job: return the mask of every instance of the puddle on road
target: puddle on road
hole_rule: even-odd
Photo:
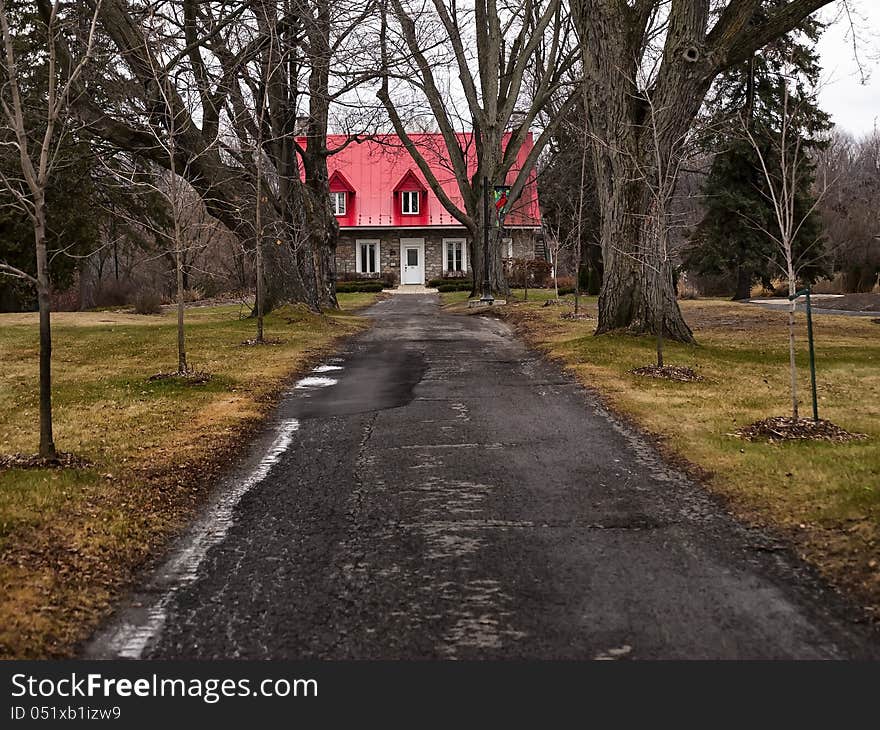
[[[296,389],[302,389],[322,387],[327,387],[335,385],[339,382],[338,379],[315,376],[310,376],[302,379],[297,382],[294,387]]]

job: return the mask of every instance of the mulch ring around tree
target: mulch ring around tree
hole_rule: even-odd
[[[272,338],[265,338],[259,341],[257,338],[253,338],[240,342],[241,346],[251,346],[274,345],[278,345],[285,344],[283,340]]]
[[[663,366],[652,365],[632,369],[630,373],[638,376],[670,380],[678,382],[695,382],[702,381],[703,377],[699,375],[690,367],[678,366]]]
[[[816,421],[809,419],[795,419],[791,417],[772,417],[757,422],[737,430],[735,434],[741,438],[751,441],[768,441],[772,443],[784,441],[795,441],[802,440],[841,443],[854,440],[862,440],[868,437],[863,434],[851,433],[828,421],[820,419]]]
[[[69,469],[81,469],[90,468],[94,465],[87,460],[70,453],[58,452],[55,459],[47,459],[35,454],[0,454],[0,471],[12,469],[42,469],[46,468]]]
[[[204,384],[210,381],[212,377],[210,373],[200,371],[188,370],[190,371],[180,372],[176,371],[167,373],[162,372],[154,374],[148,378],[148,382],[154,382],[168,380],[176,380],[183,384],[190,385],[197,385]]]

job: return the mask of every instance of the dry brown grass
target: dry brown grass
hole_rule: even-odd
[[[880,617],[880,341],[880,327],[869,319],[815,315],[820,416],[854,433],[866,434],[868,439],[846,443],[750,443],[735,436],[735,430],[769,416],[788,414],[786,314],[718,300],[682,301],[682,309],[700,344],[696,347],[668,344],[666,363],[692,367],[704,380],[685,384],[633,376],[630,370],[653,362],[654,339],[619,335],[594,337],[595,321],[563,321],[556,310],[520,304],[505,308],[506,314],[532,343],[566,364],[583,383],[598,390],[611,406],[654,435],[671,457],[694,464],[712,489],[725,496],[735,511],[752,522],[772,525],[790,539],[798,551],[835,583],[847,588]],[[809,415],[809,384],[803,319],[800,315],[799,367],[803,415]],[[595,314],[594,299],[587,310]]]
[[[60,313],[53,316],[55,432],[58,448],[79,455],[95,466],[82,469],[11,469],[0,472],[0,658],[66,657],[109,609],[115,597],[187,522],[204,499],[213,480],[266,414],[289,379],[335,348],[339,338],[364,328],[365,321],[351,315],[317,316],[299,308],[285,308],[266,317],[266,334],[282,341],[271,347],[242,347],[240,343],[253,334],[254,322],[240,319],[238,306],[220,306],[188,309],[188,351],[192,365],[211,374],[210,382],[193,386],[176,380],[148,381],[149,375],[175,366],[176,345],[173,315],[147,316],[113,313]],[[37,337],[34,315],[0,315],[0,361],[4,372],[0,400],[0,453],[34,452],[38,442],[36,385]],[[363,306],[376,297],[342,296],[343,306]]]

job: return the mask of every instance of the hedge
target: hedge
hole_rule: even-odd
[[[467,291],[471,291],[473,287],[473,282],[469,279],[441,278],[429,280],[428,286],[432,288],[436,288],[441,292]]]
[[[347,281],[337,282],[336,289],[337,293],[345,293],[364,292],[368,293],[381,292],[384,287],[382,281],[368,280],[362,281]]]

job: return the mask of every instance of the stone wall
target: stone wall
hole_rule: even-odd
[[[425,282],[443,276],[443,249],[442,242],[444,238],[464,238],[469,242],[469,237],[460,229],[395,229],[357,232],[349,231],[341,231],[336,253],[337,276],[343,277],[346,273],[352,276],[356,271],[356,253],[355,246],[357,240],[379,240],[380,270],[382,274],[394,274],[396,284],[400,282],[400,238],[423,238],[425,242]],[[505,237],[512,238],[513,258],[533,258],[535,253],[535,233],[531,230],[511,230]],[[506,245],[502,247],[502,256],[507,257],[509,253]],[[468,270],[470,270],[470,253],[468,259]]]

